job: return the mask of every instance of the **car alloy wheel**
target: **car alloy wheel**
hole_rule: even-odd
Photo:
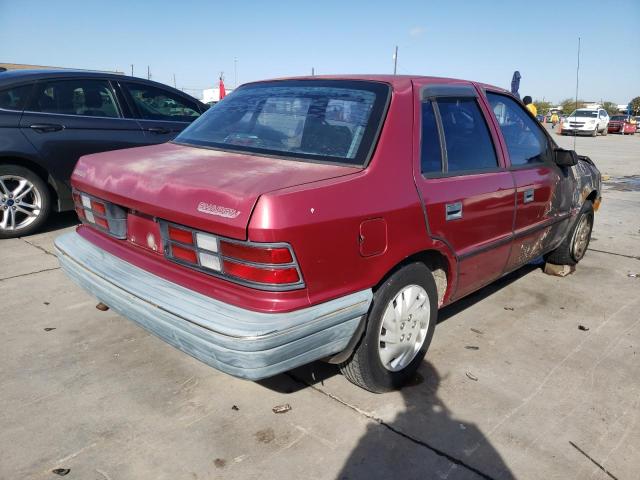
[[[427,335],[430,319],[430,304],[429,297],[425,289],[417,285],[408,285],[401,290],[388,304],[385,310],[379,334],[378,353],[381,361],[385,369],[394,372],[401,370],[410,364],[422,347]]]
[[[2,175],[0,178],[0,230],[9,231],[14,231],[25,229],[37,220],[41,212],[43,203],[42,195],[31,181],[18,175]]]

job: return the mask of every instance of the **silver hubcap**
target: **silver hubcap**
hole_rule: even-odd
[[[420,285],[410,285],[403,288],[389,303],[384,313],[378,341],[378,353],[383,366],[390,371],[399,371],[409,365],[421,348],[426,338],[430,320],[430,302],[427,293]]]
[[[591,215],[583,215],[580,219],[575,234],[573,245],[573,255],[575,260],[580,260],[584,255],[586,251],[589,241],[591,229]]]
[[[22,177],[14,175],[2,175],[0,178],[0,230],[17,230],[25,228],[34,222],[40,214],[42,206],[42,197],[40,193],[30,181]]]

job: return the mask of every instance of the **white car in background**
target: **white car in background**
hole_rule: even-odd
[[[562,121],[562,134],[572,134],[576,135],[581,134],[587,134],[595,137],[599,133],[606,136],[608,132],[609,117],[608,113],[603,108],[582,108],[576,110],[570,115]]]

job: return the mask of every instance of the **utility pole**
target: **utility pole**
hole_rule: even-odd
[[[148,66],[147,79],[149,80],[151,79],[150,66]]]
[[[174,88],[178,88],[176,86],[176,77],[174,72],[173,77]]]
[[[393,57],[394,59],[394,69],[393,74],[396,75],[397,69],[397,64],[398,50],[398,46],[395,46],[395,52]]]
[[[131,66],[131,75],[133,78],[134,74],[134,64],[129,65]]]
[[[234,57],[234,88],[237,88],[238,84],[237,65],[237,57]]]

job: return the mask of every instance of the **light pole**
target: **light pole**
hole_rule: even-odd
[[[237,57],[234,57],[234,88],[237,88],[238,84],[237,67]]]

